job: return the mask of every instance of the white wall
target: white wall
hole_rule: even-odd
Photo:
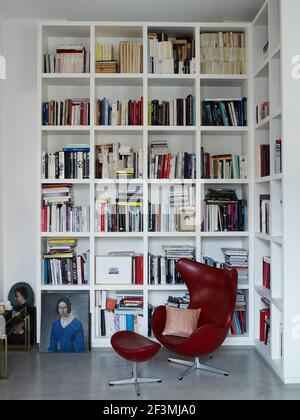
[[[18,281],[24,281],[34,286],[35,282],[35,271],[36,223],[37,217],[35,205],[36,177],[36,92],[37,66],[36,62],[37,44],[37,23],[32,21],[14,20],[6,20],[4,25],[5,35],[5,51],[7,63],[7,72],[6,89],[7,95],[4,112],[5,125],[4,164],[4,189],[3,194],[4,204],[4,271],[5,275],[4,292],[6,297],[11,286]]]
[[[283,130],[284,162],[288,162],[284,168],[284,229],[284,306],[285,317],[284,321],[285,339],[285,349],[284,376],[288,382],[300,382],[300,365],[299,361],[300,347],[300,294],[299,263],[300,249],[299,245],[300,235],[299,212],[300,201],[299,188],[300,169],[299,164],[300,147],[299,136],[299,128],[300,110],[299,106],[300,90],[300,59],[300,36],[299,21],[300,7],[299,0],[282,0],[282,19],[283,29],[282,33],[283,69]],[[296,73],[297,77],[293,79],[292,74],[293,65],[291,60],[297,55],[298,69]]]
[[[3,254],[3,209],[4,205],[3,194],[3,164],[4,160],[3,155],[3,144],[4,140],[3,131],[3,106],[5,90],[4,82],[2,79],[0,82],[0,204],[0,264],[0,301],[4,300],[4,285]],[[0,15],[0,54],[3,54],[4,45],[4,37],[3,20]]]

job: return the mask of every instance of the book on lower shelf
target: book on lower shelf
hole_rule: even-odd
[[[202,230],[206,232],[231,232],[238,231],[243,232],[247,231],[247,202],[243,199],[238,199],[236,191],[231,189],[208,189],[204,202],[204,221]]]
[[[262,304],[264,308],[260,310],[260,342],[264,343],[267,347],[268,346],[270,345],[271,333],[271,312],[270,308],[271,306],[270,302],[266,299],[262,297]]]
[[[141,186],[137,185],[125,184],[127,185],[106,186],[97,185],[96,190],[95,215],[95,228],[96,232],[143,232],[143,192]]]
[[[100,126],[143,126],[143,96],[138,100],[131,99],[115,100],[114,102],[110,102],[108,98],[104,97],[103,99],[97,99],[95,107],[95,125]]]
[[[148,159],[148,175],[149,179],[196,179],[196,154],[184,152],[172,153],[169,150],[168,141],[166,140],[151,141],[150,152]]]
[[[148,284],[151,285],[162,285],[160,286],[169,285],[184,284],[183,280],[176,268],[176,262],[182,258],[195,259],[195,249],[193,246],[181,245],[173,245],[171,246],[167,245],[163,245],[162,247],[164,255],[160,256],[149,254],[148,259]]]
[[[270,145],[260,145],[260,176],[262,177],[266,177],[270,176]]]
[[[90,251],[81,254],[81,255],[76,252],[76,248],[78,243],[78,239],[58,239],[55,238],[47,240],[47,251],[43,257],[43,285],[89,285],[89,275]]]
[[[109,285],[118,284],[116,285],[126,284],[143,285],[144,281],[143,279],[144,273],[144,257],[133,252],[118,252],[110,252],[108,255],[96,256],[96,276],[95,283],[98,285],[103,284]]]
[[[245,293],[241,291],[238,291],[237,296],[236,305],[235,309],[231,326],[231,334],[234,336],[243,336],[247,334],[247,330],[246,311],[247,303]]]
[[[202,102],[201,117],[201,126],[207,126],[240,127],[247,127],[247,98],[242,98],[240,99],[226,99],[222,100],[212,99],[207,99]]]
[[[81,98],[79,99],[67,99],[59,101],[52,100],[42,103],[42,126],[90,126],[90,100],[85,98]]]
[[[247,165],[247,160],[244,155],[230,154],[211,155],[211,154],[205,151],[203,147],[201,147],[201,179],[247,179],[247,174],[248,170]]]
[[[43,203],[42,208],[42,215],[41,226],[42,232],[64,233],[73,232],[79,233],[82,232],[89,232],[90,228],[90,210],[89,206],[74,206],[74,199],[73,188],[72,184],[42,184],[42,199]]]
[[[96,291],[95,296],[95,333],[97,338],[110,338],[115,332],[122,331],[133,331],[140,334],[143,334],[143,309],[144,303],[143,292],[134,292],[120,291],[116,292],[102,291]]]
[[[263,257],[263,287],[265,287],[267,289],[271,289],[271,258],[269,257]]]
[[[195,187],[190,185],[179,185],[167,186],[151,186],[149,199],[148,224],[148,228],[149,232],[195,232],[196,222],[195,191]]]
[[[119,143],[110,143],[108,144],[103,144],[95,146],[95,174],[97,179],[132,179],[143,178],[143,149],[135,150],[132,145],[122,145]]]
[[[282,143],[281,139],[277,139],[275,142],[275,147],[274,145],[275,151],[275,156],[275,174],[281,174],[283,169],[282,166]]]
[[[258,124],[262,122],[268,118],[270,114],[270,105],[269,101],[265,101],[258,105],[256,107],[256,123]]]
[[[156,100],[148,101],[148,122],[149,126],[196,126],[196,104],[195,97],[191,94],[184,98],[179,98],[172,100]]]
[[[270,235],[270,212],[271,198],[270,194],[263,194],[259,196],[260,208],[260,233],[268,235]]]
[[[201,71],[202,74],[208,74],[241,75],[246,74],[246,54],[245,49],[246,45],[245,34],[244,32],[205,32],[200,34],[200,41],[201,47],[200,51]]]
[[[42,152],[42,179],[89,179],[90,173],[90,146],[87,144],[68,144],[63,150],[52,153]]]

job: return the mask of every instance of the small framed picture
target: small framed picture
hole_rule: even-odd
[[[179,230],[182,232],[193,232],[195,231],[196,221],[196,210],[194,209],[181,209],[180,213],[179,214]]]
[[[96,284],[98,285],[102,284],[105,285],[114,284],[123,285],[128,285],[132,283],[132,263],[133,265],[132,257],[124,256],[96,256]]]

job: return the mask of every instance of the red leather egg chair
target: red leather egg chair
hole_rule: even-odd
[[[174,359],[168,359],[171,363],[181,364],[189,367],[187,371],[178,378],[180,380],[195,370],[201,370],[211,372],[228,376],[228,373],[205,365],[200,363],[200,359],[213,354],[224,342],[228,334],[231,325],[236,303],[237,291],[237,270],[218,269],[207,266],[197,262],[186,259],[183,259],[177,262],[177,269],[187,286],[190,296],[189,309],[201,309],[198,328],[189,338],[182,338],[174,336],[163,336],[166,320],[166,310],[165,306],[161,306],[156,309],[152,318],[152,326],[153,334],[160,343],[170,351],[176,354],[186,357],[194,358],[194,362]]]

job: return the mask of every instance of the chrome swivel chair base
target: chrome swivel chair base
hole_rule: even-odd
[[[133,377],[129,379],[114,381],[110,381],[109,384],[111,386],[119,386],[130,385],[134,385],[136,390],[137,396],[140,396],[140,384],[157,383],[161,383],[163,379],[155,378],[139,378],[137,374],[137,363],[134,363],[133,368]]]
[[[193,362],[176,359],[169,358],[168,361],[171,363],[188,366],[189,367],[183,374],[178,377],[178,380],[182,381],[183,379],[184,378],[193,372],[199,370],[217,374],[222,375],[228,377],[229,375],[230,374],[226,372],[221,370],[210,367],[200,363],[200,359],[196,357],[194,362]],[[209,358],[212,359],[212,356]]]

